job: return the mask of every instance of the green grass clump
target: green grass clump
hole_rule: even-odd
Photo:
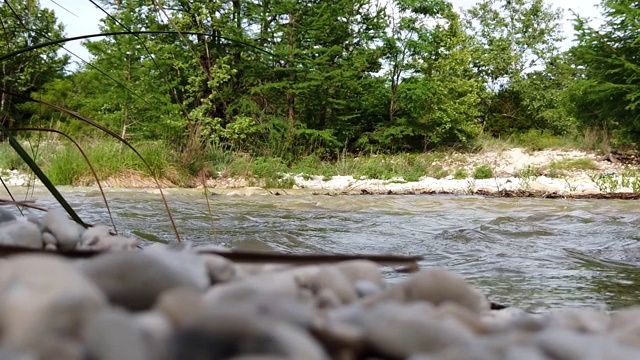
[[[524,133],[515,135],[513,135],[512,141],[514,145],[535,151],[547,149],[577,148],[581,146],[574,139],[555,135],[551,131],[545,130],[532,129]]]
[[[268,189],[275,189],[273,188],[282,189],[291,189],[295,185],[295,181],[293,177],[287,177],[285,178],[269,178],[265,179],[265,182],[264,187]]]
[[[597,170],[598,168],[596,162],[589,158],[581,158],[577,159],[565,159],[552,162],[549,166],[550,169],[567,170],[567,171],[578,170]]]
[[[434,178],[439,179],[445,178],[449,175],[449,171],[448,170],[443,168],[441,165],[438,164],[433,166],[429,169],[429,175]]]
[[[476,179],[488,179],[493,177],[493,171],[491,167],[487,165],[483,165],[476,167],[473,173],[473,178]]]
[[[454,179],[458,180],[462,180],[468,178],[468,174],[466,170],[463,168],[457,168],[454,173],[453,175]]]

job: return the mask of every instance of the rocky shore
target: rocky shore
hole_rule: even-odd
[[[0,359],[167,359],[342,359],[408,359],[412,360],[457,359],[491,360],[552,359],[640,359],[640,308],[631,308],[609,313],[587,309],[567,309],[544,314],[532,314],[514,308],[492,305],[487,297],[459,276],[443,269],[424,269],[395,284],[386,283],[378,264],[365,260],[352,260],[329,264],[294,266],[282,264],[251,264],[232,262],[228,258],[182,244],[141,244],[136,240],[110,234],[108,228],[100,226],[85,229],[70,221],[61,211],[51,211],[42,217],[17,218],[0,207],[0,245],[25,248],[36,252],[8,256],[0,260]],[[88,258],[72,259],[62,253],[98,250],[105,252]]]
[[[407,181],[402,178],[382,180],[345,175],[335,176],[323,176],[304,174],[282,174],[282,178],[292,180],[293,188],[269,189],[254,185],[255,181],[242,178],[224,178],[208,179],[205,186],[214,193],[229,195],[308,194],[325,194],[329,195],[350,194],[473,194],[506,196],[573,197],[596,197],[600,194],[616,198],[629,198],[629,194],[640,194],[640,169],[635,162],[625,164],[611,157],[603,157],[593,153],[570,150],[549,150],[529,152],[517,148],[496,152],[488,152],[466,156],[463,161],[460,154],[452,154],[451,158],[456,160],[448,160],[432,165],[441,167],[451,174],[457,169],[469,174],[466,178],[455,178],[453,174],[440,178],[425,176],[415,181]],[[100,183],[106,188],[154,188],[154,180],[128,174],[121,179],[108,179]],[[0,175],[7,186],[20,187],[40,184],[17,170],[0,170]],[[486,166],[494,172],[490,178],[477,179],[470,175],[477,166]],[[586,169],[575,166],[576,162],[590,167]],[[165,181],[161,181],[163,187],[170,188],[171,184]]]

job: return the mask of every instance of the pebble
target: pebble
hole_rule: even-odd
[[[37,225],[31,222],[17,219],[15,220],[6,221],[0,224],[0,245],[11,246],[18,246],[35,249],[43,249],[43,237]]]
[[[361,260],[319,265],[296,266],[276,264],[237,264],[220,255],[206,253],[185,243],[155,244],[140,249],[138,240],[110,234],[109,228],[99,225],[86,229],[70,220],[63,211],[55,210],[42,217],[17,218],[8,210],[0,208],[0,244],[45,249],[47,253],[10,256],[0,262],[0,359],[96,359],[169,360],[192,359],[281,360],[303,359],[507,360],[640,359],[640,306],[609,313],[588,309],[562,309],[542,314],[531,314],[514,307],[492,311],[486,297],[460,276],[443,269],[426,269],[389,287],[376,263]],[[74,260],[61,257],[57,251],[100,250],[106,252],[88,259]]]

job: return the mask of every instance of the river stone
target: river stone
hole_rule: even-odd
[[[366,306],[371,306],[385,301],[410,302],[426,301],[435,305],[451,302],[468,309],[477,314],[479,314],[490,309],[490,304],[486,298],[476,289],[470,286],[461,276],[444,270],[436,269],[422,271],[416,274],[408,280],[393,286],[379,294],[365,298],[361,302]]]
[[[350,282],[350,283],[354,285],[359,281],[368,281],[377,285],[382,288],[385,284],[379,265],[374,262],[367,260],[352,260],[340,262],[334,265]]]
[[[39,249],[43,249],[43,239],[39,228],[35,223],[20,219],[7,221],[0,224],[0,245],[24,247],[28,248]]]
[[[437,353],[449,347],[458,347],[468,345],[474,337],[471,331],[454,319],[437,319],[433,306],[425,302],[417,302],[410,304],[399,304],[390,302],[377,305],[370,309],[365,318],[365,330],[367,342],[370,346],[380,353],[395,358],[404,358],[417,353]]]
[[[266,320],[245,313],[229,305],[222,308],[211,309],[193,322],[178,329],[170,344],[170,359],[225,359],[237,356],[260,355],[270,355],[281,356],[293,359],[323,360],[328,358],[321,346],[303,330],[299,328],[280,321]]]
[[[17,219],[15,215],[11,212],[1,207],[0,208],[0,226],[4,225],[3,224],[3,223],[13,221]]]
[[[57,238],[58,246],[61,250],[66,251],[75,249],[81,238],[81,236],[85,230],[82,226],[70,220],[64,211],[57,209],[47,211],[47,214],[42,218],[46,229]]]
[[[40,345],[50,336],[77,338],[88,321],[105,307],[105,299],[101,292],[86,278],[76,271],[71,264],[55,255],[20,255],[7,259],[3,264],[0,273],[0,327],[3,331],[3,345],[13,349],[22,350],[41,349]]]
[[[201,254],[200,256],[204,259],[206,268],[208,273],[211,284],[214,284],[231,281],[235,278],[237,274],[235,265],[233,262],[222,256],[217,255],[213,254]]]
[[[342,304],[348,304],[354,302],[358,297],[354,286],[340,270],[335,266],[323,266],[315,276],[311,287],[313,292],[317,293],[324,289],[328,289],[335,293]]]
[[[269,272],[243,278],[232,282],[219,284],[210,288],[205,295],[205,301],[210,304],[221,303],[232,303],[241,300],[246,297],[252,297],[262,294],[270,294],[279,295],[296,299],[310,299],[312,295],[309,290],[313,285],[315,280],[315,276],[321,268],[317,266],[301,266],[301,267]]]
[[[166,266],[189,276],[197,287],[203,291],[209,287],[211,283],[205,259],[194,252],[188,247],[181,250],[171,250],[171,247],[163,246],[163,244],[157,243],[156,246],[150,246],[145,249],[144,253],[154,257],[163,262]]]
[[[563,309],[548,314],[550,327],[562,328],[571,330],[582,333],[605,333],[609,327],[610,321],[610,317],[606,314],[602,312],[590,309]]]
[[[549,358],[560,360],[595,360],[599,359],[616,360],[633,360],[640,359],[640,349],[622,345],[611,339],[593,334],[583,334],[563,329],[550,329],[539,334],[535,342]]]
[[[111,309],[100,312],[90,323],[86,331],[85,336],[89,357],[93,359],[108,360],[144,360],[148,359],[141,331],[136,327],[134,322],[129,315],[120,310]]]
[[[155,309],[163,313],[170,322],[176,326],[181,326],[187,323],[193,322],[201,316],[207,309],[206,305],[202,298],[200,293],[192,289],[186,288],[174,288],[161,294],[156,304]]]
[[[636,306],[618,311],[611,315],[611,320],[609,330],[609,332],[612,338],[624,344],[640,348],[640,307]]]
[[[141,331],[143,341],[146,347],[148,355],[148,359],[159,360],[169,360],[168,351],[168,344],[173,333],[174,329],[167,317],[158,311],[147,311],[133,314],[132,318],[137,329]]]
[[[202,281],[189,270],[169,264],[160,257],[151,255],[143,251],[126,251],[124,252],[111,252],[80,262],[77,267],[96,284],[105,294],[111,303],[133,311],[143,310],[151,308],[160,294],[170,289],[182,287],[198,290],[202,290]],[[206,276],[204,268],[203,275]]]
[[[42,239],[45,246],[50,245],[52,245],[57,247],[58,243],[56,238],[50,233],[46,231],[42,233]]]
[[[354,288],[358,296],[358,297],[362,298],[378,294],[382,292],[383,288],[377,284],[371,281],[367,280],[359,280],[354,283]]]

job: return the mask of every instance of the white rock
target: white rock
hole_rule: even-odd
[[[1,223],[0,226],[0,245],[25,247],[30,248],[39,249],[43,249],[43,239],[40,230],[37,225],[31,222],[19,219]]]
[[[0,275],[0,324],[3,331],[3,345],[13,349],[30,350],[39,349],[40,343],[50,336],[78,337],[89,320],[103,309],[106,303],[103,295],[88,279],[83,276],[69,263],[58,257],[50,255],[19,255],[8,259],[3,263]]]
[[[82,226],[70,220],[65,212],[59,209],[55,209],[47,212],[43,219],[45,227],[57,239],[59,248],[64,251],[75,249],[80,240],[82,234],[85,230]]]

